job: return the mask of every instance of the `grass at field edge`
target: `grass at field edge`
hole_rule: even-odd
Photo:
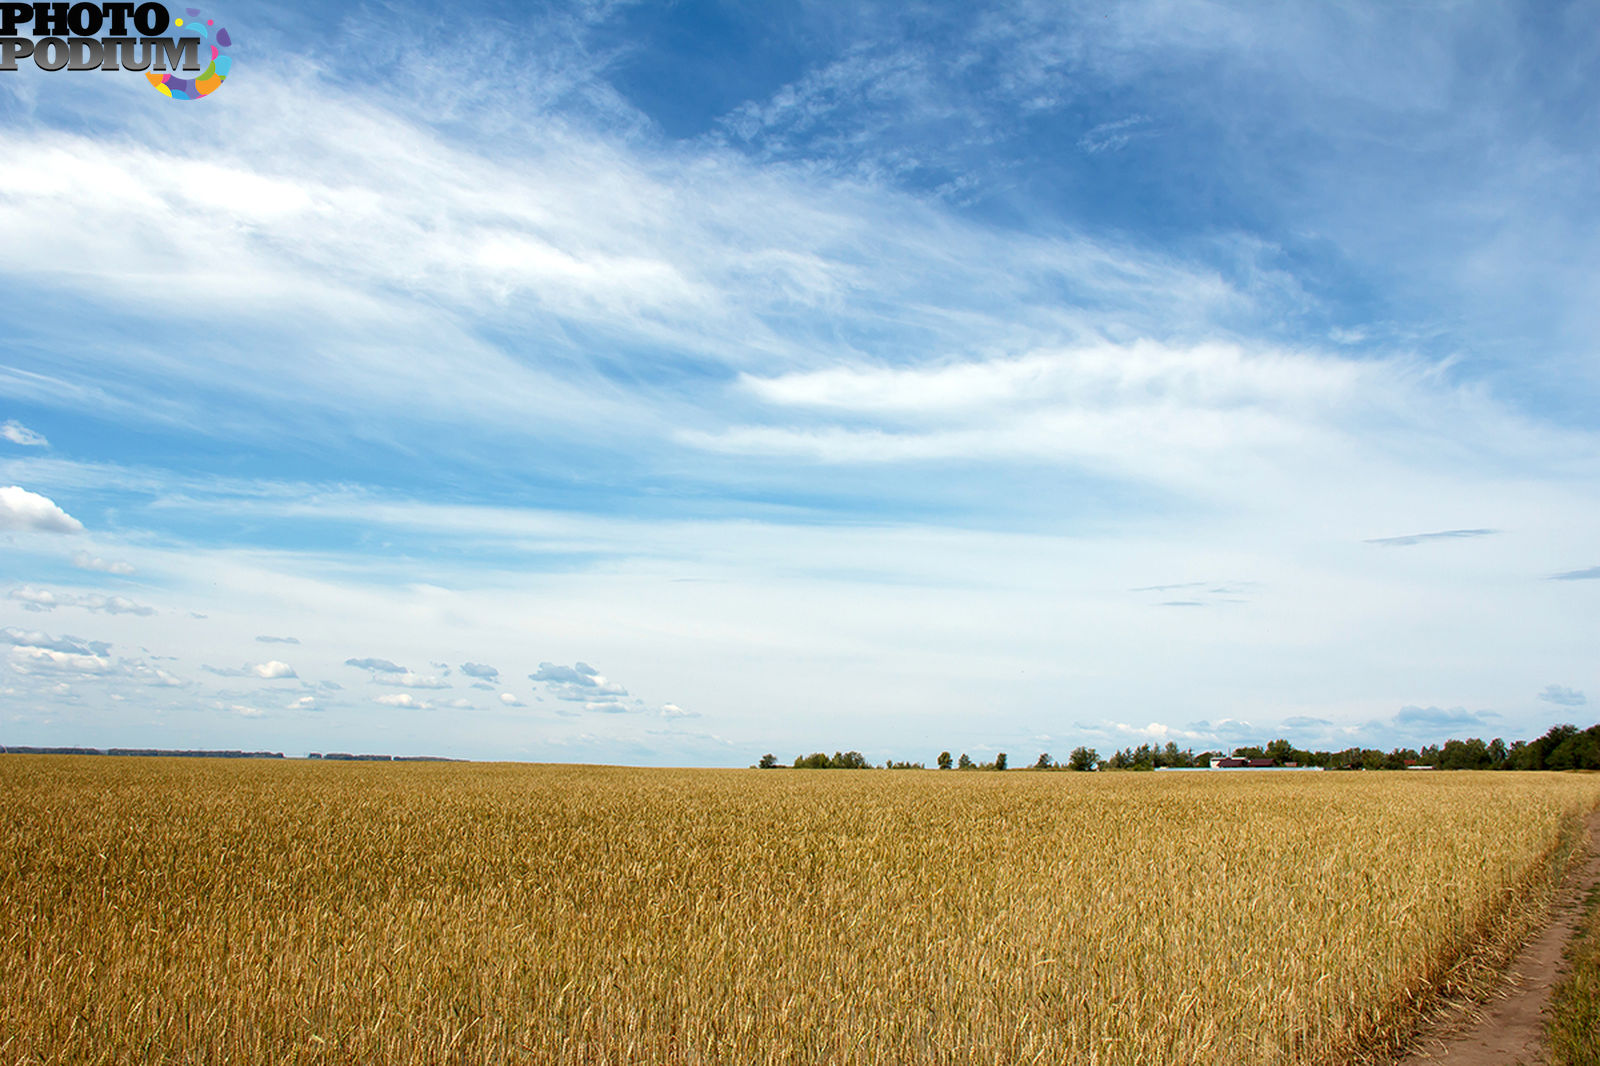
[[[1596,886],[1589,892],[1585,916],[1567,953],[1571,969],[1560,981],[1553,991],[1548,1036],[1552,1061],[1558,1066],[1600,1066],[1600,886]]]

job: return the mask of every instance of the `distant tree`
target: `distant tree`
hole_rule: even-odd
[[[1496,769],[1503,768],[1508,758],[1508,750],[1504,739],[1496,737],[1490,743],[1488,748],[1491,764]]]
[[[829,759],[827,755],[819,751],[808,756],[797,757],[793,763],[795,769],[829,769]]]
[[[1591,770],[1600,769],[1600,724],[1582,732],[1575,732],[1565,738],[1550,752],[1545,761],[1545,769],[1556,770],[1581,769]]]
[[[860,752],[856,751],[843,752],[845,753],[836,752],[830,761],[828,768],[833,769],[870,769],[870,764]]]
[[[1520,769],[1538,770],[1564,768],[1569,767],[1555,767],[1550,765],[1551,756],[1568,741],[1579,734],[1576,726],[1569,724],[1562,724],[1553,727],[1543,736],[1527,744],[1522,754]]]
[[[1053,764],[1048,753],[1041,753],[1033,768],[1039,770],[1047,770],[1052,768]]]
[[[994,768],[998,771],[1003,771],[1007,769],[1007,755],[1003,752],[999,752],[995,761]]]
[[[1272,758],[1276,765],[1283,765],[1294,760],[1295,751],[1291,743],[1285,739],[1275,739],[1268,744],[1265,750],[1265,757]]]
[[[1464,769],[1487,769],[1491,764],[1488,745],[1480,739],[1472,738],[1465,741],[1454,739],[1447,740],[1440,752],[1439,766],[1443,769],[1459,770]]]
[[[973,769],[975,764],[966,753],[962,753],[958,761],[958,769],[965,770]]]
[[[769,753],[763,755],[759,762],[759,768],[764,769],[772,769],[777,767],[778,763],[776,758],[773,754]]]
[[[940,770],[947,770],[951,769],[952,763],[952,757],[950,752],[946,751],[942,751],[937,758],[937,765]]]
[[[1388,769],[1401,770],[1412,764],[1428,764],[1427,759],[1413,749],[1395,748],[1381,758],[1381,768]]]
[[[1158,767],[1164,767],[1186,768],[1193,767],[1196,763],[1192,750],[1180,750],[1175,742],[1169,741],[1164,748],[1154,754],[1154,765]]]
[[[1072,751],[1069,757],[1068,765],[1071,770],[1080,772],[1092,770],[1100,760],[1098,754],[1094,749],[1083,746],[1079,746]]]

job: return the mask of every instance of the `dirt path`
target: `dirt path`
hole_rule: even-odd
[[[1515,955],[1507,969],[1506,980],[1492,999],[1469,1013],[1465,1012],[1422,1034],[1413,1053],[1400,1060],[1397,1066],[1534,1066],[1546,1063],[1543,1034],[1545,1009],[1554,983],[1562,967],[1564,949],[1576,931],[1587,890],[1600,881],[1600,810],[1589,817],[1590,854],[1585,864],[1570,873],[1560,891],[1550,924]]]

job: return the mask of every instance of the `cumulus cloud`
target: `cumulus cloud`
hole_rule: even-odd
[[[372,702],[388,707],[424,710],[432,709],[433,705],[429,702],[418,698],[409,693],[395,693],[374,697]]]
[[[69,635],[55,638],[43,632],[18,629],[13,627],[0,628],[0,642],[9,645],[43,648],[69,654],[108,656],[111,646],[108,642],[83,640]]]
[[[0,437],[15,444],[28,447],[48,447],[48,442],[45,437],[32,430],[15,420],[8,420],[0,425]]]
[[[15,672],[23,674],[48,673],[67,673],[100,676],[107,676],[118,672],[116,665],[105,655],[58,651],[53,648],[28,645],[18,645],[12,647],[10,665]]]
[[[350,658],[345,661],[345,665],[381,673],[402,674],[409,672],[404,668],[386,659],[374,658]]]
[[[82,678],[123,678],[150,687],[183,688],[194,683],[164,669],[136,659],[113,660],[110,656],[111,644],[101,641],[91,641],[66,635],[56,638],[42,632],[6,627],[0,630],[0,645],[10,645],[11,651],[8,665],[14,673],[25,675],[75,675]]]
[[[265,714],[263,711],[253,706],[242,704],[230,704],[227,709],[238,716],[250,718],[261,717]]]
[[[700,716],[698,712],[687,710],[673,703],[666,703],[661,708],[660,713],[662,717],[671,718],[692,718]]]
[[[1587,702],[1585,694],[1581,691],[1554,684],[1549,684],[1538,694],[1538,698],[1542,701],[1565,707],[1573,707],[1584,706]]]
[[[135,573],[135,568],[126,562],[118,561],[111,561],[80,551],[73,556],[72,565],[79,569],[103,572],[121,576],[127,576]]]
[[[547,662],[540,662],[538,672],[529,675],[530,679],[536,682],[547,682],[585,684],[593,684],[592,679],[598,675],[597,671],[586,663],[580,661],[574,666],[562,666]]]
[[[530,680],[547,685],[545,690],[558,699],[570,702],[584,702],[595,701],[599,704],[607,703],[599,697],[625,697],[629,692],[621,685],[608,679],[587,663],[579,661],[571,667],[542,661],[537,672],[529,675]]]
[[[307,695],[298,698],[290,703],[286,708],[293,710],[317,710],[317,704],[316,697],[312,695]]]
[[[1410,546],[1438,540],[1473,538],[1493,535],[1500,532],[1496,529],[1479,528],[1475,529],[1459,529],[1391,537],[1370,539],[1364,543],[1390,547]]]
[[[273,660],[262,663],[248,664],[237,668],[220,668],[202,664],[201,669],[218,676],[229,677],[251,677],[266,680],[291,679],[297,678],[297,674],[291,665],[277,660]]]
[[[22,602],[27,609],[38,611],[47,611],[59,606],[60,602],[55,594],[48,590],[35,589],[30,587],[23,587],[10,590],[8,598]]]
[[[82,532],[84,527],[81,522],[69,515],[50,499],[17,486],[0,487],[0,530],[70,534]]]
[[[509,692],[503,692],[499,694],[499,699],[502,704],[513,707],[523,707],[527,705],[515,695]]]
[[[377,684],[419,689],[447,689],[453,687],[450,683],[437,677],[420,675],[406,671],[398,674],[389,673],[375,674],[371,680]]]
[[[302,642],[297,638],[292,636],[279,637],[281,636],[259,635],[254,638],[259,643],[298,645]]]
[[[138,616],[150,616],[156,613],[154,608],[140,604],[121,596],[90,595],[77,597],[76,603],[71,604],[92,611],[97,611],[112,614],[130,614]]]
[[[469,662],[461,665],[460,670],[468,676],[482,680],[492,682],[498,679],[499,673],[497,668],[482,664]]]

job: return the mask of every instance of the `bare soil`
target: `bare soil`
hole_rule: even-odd
[[[1553,907],[1550,924],[1518,951],[1507,967],[1502,984],[1487,1002],[1457,1009],[1419,1035],[1410,1054],[1398,1061],[1398,1066],[1545,1066],[1548,1062],[1544,1038],[1545,1013],[1553,986],[1565,968],[1564,951],[1579,925],[1587,892],[1600,881],[1600,810],[1588,818],[1589,847],[1587,861],[1568,873]]]

